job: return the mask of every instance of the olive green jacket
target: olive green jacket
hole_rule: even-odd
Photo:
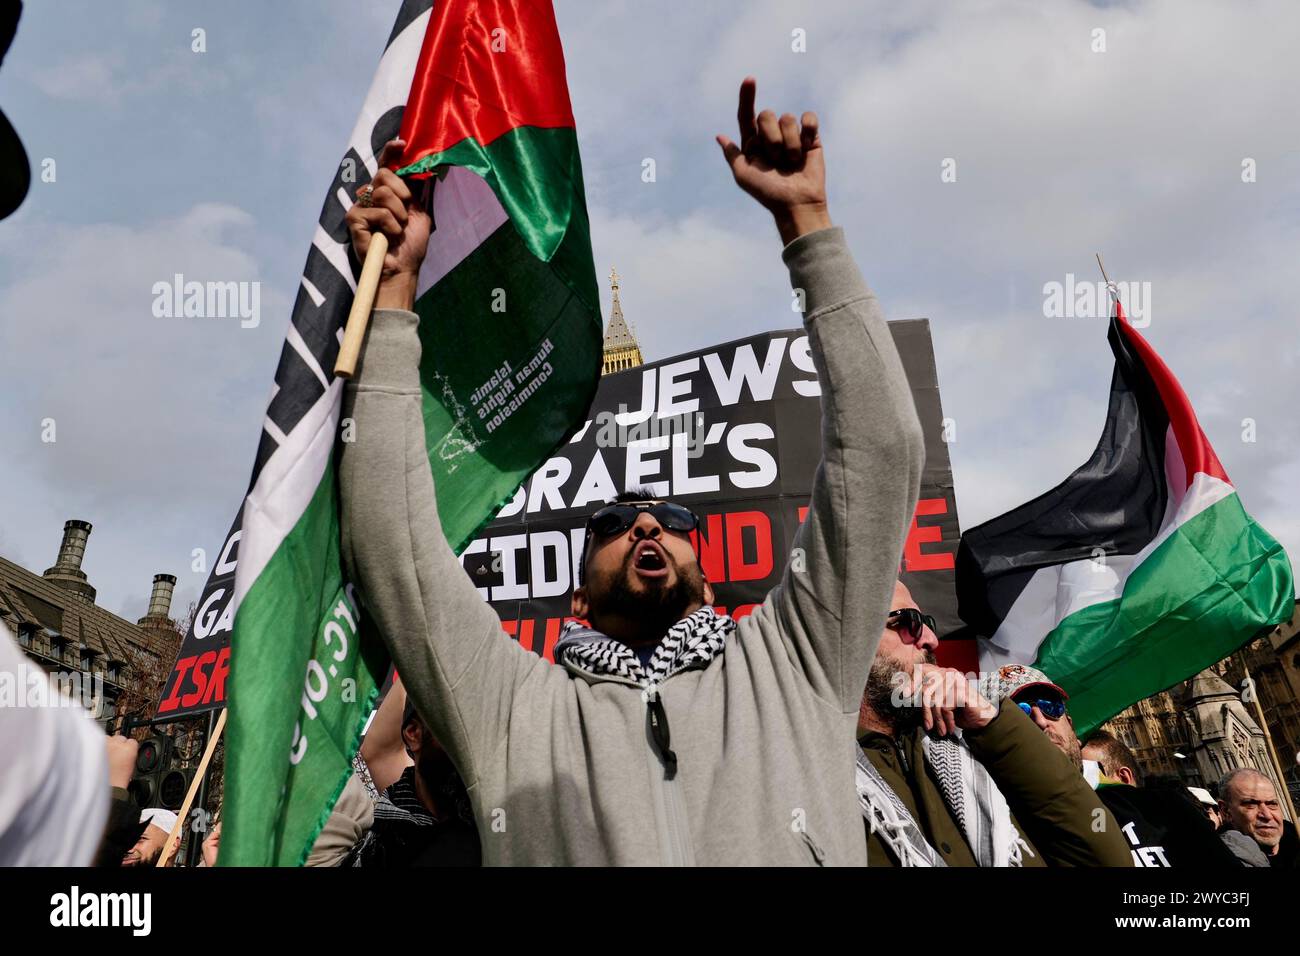
[[[963,737],[1004,796],[1012,812],[1012,823],[1028,845],[1022,856],[1023,866],[1132,866],[1131,853],[1117,823],[1073,764],[1010,700],[1004,700],[995,719],[982,730],[963,732]],[[930,844],[950,867],[978,865],[961,827],[949,809],[921,747],[925,730],[918,728],[898,740],[872,731],[859,738],[865,755],[910,812]],[[880,837],[867,831],[868,866],[897,866],[897,862]]]

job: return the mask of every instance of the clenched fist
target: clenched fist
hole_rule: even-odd
[[[385,257],[374,308],[395,308],[410,309],[414,303],[416,279],[427,250],[432,221],[426,210],[416,201],[409,186],[389,168],[400,161],[406,143],[400,140],[393,140],[386,144],[379,159],[379,170],[368,185],[358,190],[358,198],[370,189],[370,206],[363,205],[360,199],[348,211],[346,218],[354,249],[359,259],[364,262],[373,234],[381,233],[388,237],[389,247]]]

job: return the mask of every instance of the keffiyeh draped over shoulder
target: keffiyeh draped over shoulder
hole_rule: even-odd
[[[984,767],[978,762],[958,732],[956,739],[924,737],[923,746],[926,762],[934,772],[946,804],[963,832],[979,867],[1022,866],[1023,852],[1033,854],[1014,826],[1007,802]],[[871,833],[878,834],[891,851],[900,866],[947,866],[941,856],[928,841],[912,814],[858,748],[856,778],[860,806]]]

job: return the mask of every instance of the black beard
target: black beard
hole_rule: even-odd
[[[687,609],[693,605],[704,603],[704,578],[697,563],[682,568],[665,552],[665,562],[675,573],[675,584],[637,592],[630,587],[628,579],[634,552],[629,552],[623,566],[603,590],[590,595],[592,618],[610,614],[627,619],[644,621],[648,632],[657,639],[685,616]]]
[[[923,710],[919,707],[911,706],[905,702],[903,706],[898,706],[893,699],[897,690],[910,675],[910,670],[899,666],[898,661],[892,658],[885,659],[878,656],[870,670],[864,694],[867,704],[878,719],[892,727],[895,737],[923,725]],[[927,652],[923,663],[934,664],[936,659],[932,653]]]

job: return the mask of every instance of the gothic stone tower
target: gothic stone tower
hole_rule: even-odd
[[[623,315],[619,295],[619,275],[612,268],[610,276],[612,291],[612,312],[605,334],[603,346],[603,362],[602,375],[620,371],[642,365],[644,361],[639,346]]]

